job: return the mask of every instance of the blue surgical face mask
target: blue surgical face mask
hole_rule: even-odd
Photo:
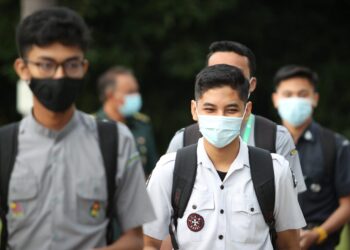
[[[289,98],[281,98],[278,102],[278,112],[281,118],[281,119],[286,121],[290,124],[296,127],[300,126],[301,125],[311,116],[312,112],[312,103],[310,99],[306,98],[295,97],[291,97]]]
[[[206,115],[198,115],[198,120],[200,131],[205,139],[214,146],[218,148],[223,148],[229,144],[240,135],[240,131],[244,115],[241,117],[214,116]]]
[[[124,102],[123,106],[119,109],[120,113],[125,117],[127,117],[131,116],[140,111],[140,110],[142,106],[142,99],[140,94],[138,93],[134,93],[136,94],[130,94],[125,96]]]

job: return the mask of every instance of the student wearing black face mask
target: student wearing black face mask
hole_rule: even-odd
[[[84,76],[88,68],[88,61],[84,58],[89,39],[89,32],[83,19],[73,11],[66,8],[52,8],[36,12],[23,20],[17,28],[17,42],[20,55],[13,65],[19,77],[27,82],[34,95],[33,109],[31,114],[18,123],[0,129],[0,211],[3,227],[1,238],[1,249],[25,249],[29,250],[46,249],[142,249],[142,224],[154,218],[152,206],[146,192],[141,162],[131,132],[122,124],[96,122],[90,115],[77,110],[74,103],[82,89]],[[111,235],[110,221],[118,221],[122,234],[117,242]],[[13,161],[5,161],[8,155],[13,156]],[[11,152],[6,148],[15,148]],[[16,137],[8,137],[10,133]]]

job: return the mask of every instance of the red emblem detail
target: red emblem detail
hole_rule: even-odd
[[[193,213],[189,215],[187,219],[187,224],[189,229],[194,232],[197,232],[203,229],[205,223],[204,219],[201,215],[194,213]]]

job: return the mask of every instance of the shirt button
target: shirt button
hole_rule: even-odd
[[[249,210],[252,212],[254,212],[254,208],[253,207]]]
[[[192,206],[193,209],[197,209],[197,206],[195,205]]]
[[[219,235],[218,239],[219,238],[221,240],[224,238],[223,235]]]
[[[224,210],[222,208],[220,211],[221,214],[224,214]]]
[[[222,191],[224,189],[224,185],[221,185],[220,188]]]

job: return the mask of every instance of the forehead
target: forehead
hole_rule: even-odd
[[[66,46],[62,44],[58,43],[54,43],[47,46],[41,47],[34,45],[28,50],[27,54],[27,58],[31,59],[32,60],[46,58],[54,60],[58,62],[61,62],[69,58],[77,57],[82,58],[84,57],[84,53],[81,48],[74,46]]]
[[[136,79],[133,75],[127,73],[123,74],[125,73],[116,75],[116,79],[117,85],[118,90],[138,90],[138,83]]]
[[[245,77],[249,80],[250,76],[249,62],[247,57],[243,56],[233,52],[216,52],[210,56],[208,60],[208,66],[216,65],[217,64],[225,64],[233,66],[240,68],[243,72]]]
[[[310,81],[306,78],[300,77],[295,77],[291,78],[284,80],[281,81],[277,88],[277,91],[295,91],[306,90],[313,91],[315,90],[314,87]]]
[[[202,102],[203,103],[210,103],[216,105],[226,105],[233,102],[238,103],[243,103],[243,102],[240,98],[238,91],[237,91],[233,89],[229,86],[224,86],[222,87],[218,87],[210,89],[204,92],[198,101]]]

